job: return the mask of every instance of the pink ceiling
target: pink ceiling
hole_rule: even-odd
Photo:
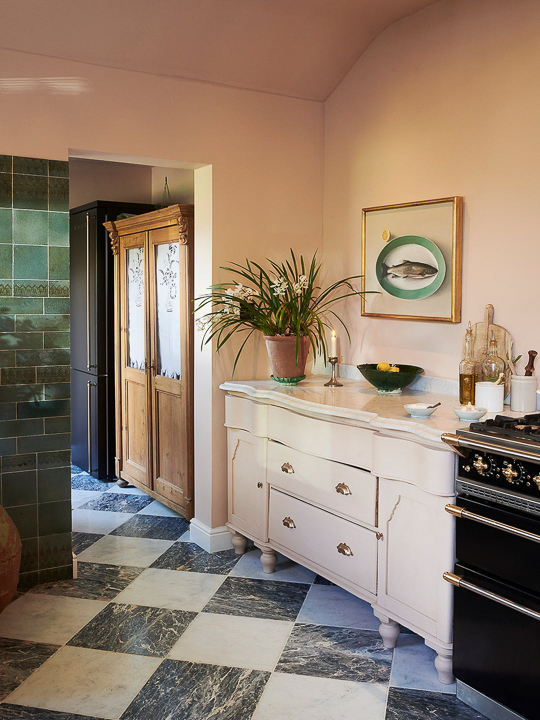
[[[83,0],[1,0],[0,47],[124,69],[198,80],[316,100],[324,100],[335,87],[377,34],[393,22],[430,4],[435,0]]]

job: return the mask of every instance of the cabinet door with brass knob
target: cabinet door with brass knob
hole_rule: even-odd
[[[228,495],[229,521],[237,530],[245,532],[249,537],[266,542],[267,538],[267,517],[268,495],[266,479],[266,456],[267,440],[256,436],[246,431],[228,428]]]

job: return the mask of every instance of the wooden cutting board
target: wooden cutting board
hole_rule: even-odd
[[[510,391],[510,378],[512,374],[512,370],[511,361],[513,357],[513,348],[514,342],[509,332],[503,327],[493,323],[494,313],[494,305],[488,304],[485,308],[484,321],[472,324],[472,356],[478,364],[479,372],[481,363],[488,354],[489,350],[489,342],[493,331],[497,342],[499,356],[505,361],[506,365],[505,390],[505,397]],[[465,341],[463,342],[462,357],[464,357]]]

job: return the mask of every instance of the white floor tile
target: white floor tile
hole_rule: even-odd
[[[313,720],[383,720],[385,715],[387,688],[378,684],[359,683],[341,680],[289,674],[274,673],[271,677],[253,716],[253,720],[298,720],[302,718]]]
[[[316,578],[316,573],[286,558],[277,552],[278,560],[273,574],[269,574],[264,573],[260,560],[261,554],[261,550],[255,549],[245,553],[230,573],[230,577],[240,577],[290,582],[310,583]]]
[[[299,623],[316,624],[372,630],[378,630],[380,622],[374,615],[371,606],[366,602],[354,596],[342,588],[322,585],[312,585],[297,619]]]
[[[151,564],[172,545],[172,541],[143,538],[138,538],[121,536],[105,535],[77,556],[79,561],[131,566],[142,567],[147,567]],[[124,514],[127,519],[132,516]],[[157,593],[160,588],[156,588]]]
[[[101,534],[107,534],[131,518],[133,514],[127,513],[91,510],[86,510],[74,509],[72,515],[72,527],[73,531]],[[94,492],[92,494],[94,498],[99,495]]]
[[[72,489],[71,500],[72,508],[76,508],[91,500],[98,498],[100,495],[98,492],[92,491]]]
[[[50,595],[29,593],[22,596],[8,606],[0,615],[0,636],[38,642],[62,645],[70,639],[99,612],[108,604],[100,601]]]
[[[191,542],[190,532],[188,529],[178,540],[178,542]]]
[[[437,653],[425,645],[424,640],[416,635],[402,634],[398,639],[395,650],[390,679],[390,686],[411,689],[456,694],[456,684],[446,685],[439,682],[434,662]]]
[[[107,652],[66,646],[62,648],[37,670],[5,700],[10,703],[56,711],[103,718],[118,718],[138,693],[144,684],[160,663],[161,659],[121,653]]]
[[[248,668],[265,671],[273,671],[293,626],[292,622],[279,621],[237,616],[201,613],[193,621],[170,652],[169,657],[174,659],[236,667]]]
[[[138,513],[140,514],[144,514],[164,516],[177,517],[181,517],[178,513],[156,500],[149,504]]]
[[[133,487],[122,488],[116,483],[111,483],[107,491],[111,493],[126,494],[146,495],[146,493],[138,488],[133,486]]]
[[[115,602],[200,612],[222,584],[226,576],[192,572],[178,572],[174,570],[165,570],[153,568],[148,568],[115,598]]]

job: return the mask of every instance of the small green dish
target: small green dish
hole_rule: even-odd
[[[290,378],[281,378],[270,375],[271,379],[283,385],[290,386],[294,386],[301,381],[305,379],[306,375]]]
[[[357,366],[359,370],[367,381],[377,388],[378,395],[398,395],[402,393],[402,389],[408,386],[415,380],[417,376],[424,372],[423,368],[417,366],[396,364],[400,371],[396,372],[377,370],[377,364],[365,364]]]

